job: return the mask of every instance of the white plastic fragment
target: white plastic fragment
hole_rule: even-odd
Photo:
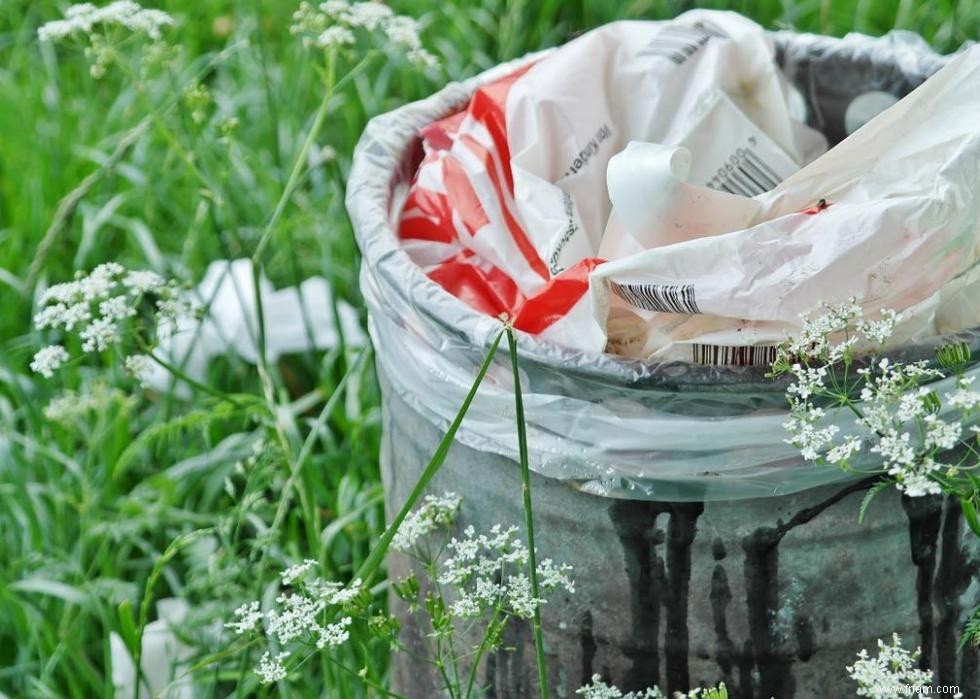
[[[156,352],[165,361],[176,366],[193,379],[203,380],[209,361],[216,356],[233,354],[250,363],[258,362],[257,339],[257,309],[250,259],[239,259],[234,261],[220,260],[210,264],[201,282],[189,295],[195,305],[205,310],[201,319],[188,318],[181,321],[175,331],[163,329],[165,338]],[[259,281],[263,304],[267,360],[274,361],[285,354],[328,349],[339,346],[338,323],[347,347],[363,346],[366,340],[355,310],[344,301],[338,301],[339,324],[334,315],[332,291],[328,282],[322,277],[309,277],[298,286],[275,290],[264,274]],[[162,390],[171,386],[172,376],[158,364],[146,377],[143,384]],[[187,385],[176,381],[175,390],[187,392]]]
[[[182,677],[195,653],[194,649],[181,642],[174,630],[181,624],[189,609],[187,601],[179,598],[160,599],[157,605],[158,619],[147,624],[142,635],[141,666],[144,681],[140,682],[139,699],[162,697],[166,699],[195,699],[201,694],[195,690],[190,674]],[[110,635],[110,650],[112,665],[112,679],[116,697],[133,697],[137,680],[134,661],[122,638],[114,630]]]

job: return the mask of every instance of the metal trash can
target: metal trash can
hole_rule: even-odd
[[[844,670],[858,651],[895,632],[922,646],[924,662],[936,671],[935,683],[958,685],[965,696],[978,696],[978,653],[972,649],[956,652],[964,615],[980,602],[976,538],[965,529],[957,503],[934,498],[901,499],[895,490],[878,496],[862,526],[856,514],[868,481],[804,463],[783,441],[784,386],[764,381],[764,368],[641,363],[606,355],[587,356],[522,335],[520,341],[538,546],[542,554],[573,565],[577,594],[551,599],[542,609],[547,655],[555,696],[569,697],[596,672],[627,690],[657,684],[668,692],[725,681],[733,698],[849,697],[855,691]],[[347,203],[363,256],[361,279],[383,392],[384,428],[381,463],[389,514],[398,511],[447,428],[501,323],[475,312],[430,281],[399,246],[394,227],[405,188],[421,157],[418,129],[462,106],[477,86],[515,69],[516,61],[372,120],[358,146],[348,185]],[[878,40],[854,34],[842,39],[782,32],[775,34],[778,61],[805,101],[808,121],[835,143],[860,121],[861,96],[881,92],[901,98],[944,63],[915,35],[898,31]],[[502,355],[491,369],[431,490],[453,490],[464,497],[460,526],[522,522],[511,370]],[[517,650],[489,657],[480,671],[491,697],[527,697],[537,691],[534,653],[529,628],[514,626],[505,642]],[[435,670],[407,655],[396,653],[392,671],[393,690],[411,698],[440,695]],[[392,597],[407,645],[418,647],[426,630]],[[903,349],[904,357],[930,357],[940,340]],[[388,562],[393,577],[407,573],[407,560],[394,554]],[[977,349],[980,332],[961,333]]]

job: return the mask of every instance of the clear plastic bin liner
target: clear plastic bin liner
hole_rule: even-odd
[[[519,337],[531,469],[594,494],[619,498],[669,500],[722,500],[782,495],[855,477],[834,468],[807,463],[787,444],[785,383],[766,381],[763,367],[702,366],[683,362],[643,363],[609,355],[574,351],[523,333]],[[463,83],[452,83],[430,97],[372,119],[358,145],[348,183],[347,205],[363,256],[360,279],[379,367],[400,397],[419,414],[439,428],[447,427],[457,412],[502,324],[498,319],[476,312],[428,278],[401,247],[394,228],[407,185],[421,158],[418,130],[464,105],[475,88],[542,56],[538,54],[497,67]],[[823,132],[833,145],[896,98],[901,98],[945,63],[915,34],[897,31],[879,39],[853,34],[841,39],[781,32],[775,34],[778,64],[802,95],[807,123]],[[456,436],[469,447],[517,459],[512,375],[505,350],[500,353]],[[933,358],[935,347],[952,339],[947,336],[893,352],[895,359]],[[843,431],[858,431],[849,412],[831,416]],[[955,335],[980,349],[980,328]],[[934,386],[940,393],[953,389],[949,378]]]

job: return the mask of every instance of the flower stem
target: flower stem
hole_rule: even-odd
[[[532,619],[532,631],[534,640],[541,699],[549,699],[547,667],[541,628],[540,598],[537,573],[528,452],[525,419],[519,371],[516,339],[512,328],[508,324],[506,331],[508,338],[514,383],[515,406],[523,496],[523,504],[528,552],[528,564],[531,595],[534,600],[534,611]]]

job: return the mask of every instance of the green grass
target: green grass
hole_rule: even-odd
[[[145,113],[132,82],[115,75],[92,81],[81,51],[38,45],[36,27],[60,14],[63,2],[0,1],[0,369],[0,697],[111,697],[109,633],[132,639],[142,601],[183,596],[193,608],[186,632],[204,647],[218,648],[211,625],[241,601],[264,594],[279,564],[309,557],[319,560],[329,577],[344,579],[363,563],[383,524],[378,474],[379,394],[369,362],[358,364],[354,349],[288,357],[271,368],[278,403],[293,407],[277,417],[286,444],[312,446],[291,490],[286,491],[289,457],[273,446],[242,469],[256,439],[276,431],[196,395],[189,402],[162,395],[136,395],[115,366],[105,371],[74,364],[53,381],[38,380],[26,367],[42,339],[29,325],[40,289],[110,259],[195,282],[211,260],[251,256],[269,219],[321,98],[320,80],[309,55],[288,32],[293,3],[273,1],[168,0],[159,5],[179,19],[171,37],[189,57],[176,85],[200,71],[214,98],[203,124],[195,124],[181,101],[168,114],[179,148],[153,127],[81,198],[72,214],[45,239],[61,200],[104,162]],[[616,18],[663,18],[692,7],[693,3],[632,0],[419,1],[391,4],[426,21],[425,42],[443,60],[443,69],[424,76],[401,61],[378,61],[335,96],[317,146],[332,145],[339,159],[308,171],[274,230],[264,267],[277,286],[293,284],[312,275],[326,276],[339,297],[362,309],[357,288],[357,252],[341,200],[352,146],[368,118],[529,50],[554,45],[583,30]],[[943,51],[980,36],[980,1],[960,2],[786,2],[745,0],[701,5],[736,9],[769,26],[837,34],[853,30],[878,35],[894,27],[918,31]],[[45,419],[41,409],[63,389],[91,390],[98,384],[106,397],[102,408],[77,424],[62,427]],[[361,697],[358,682],[331,665],[311,666],[286,690],[293,696]],[[263,694],[238,662],[210,665],[195,677],[208,694],[250,696]],[[255,367],[230,358],[214,363],[209,381],[227,391],[262,394]],[[231,115],[241,124],[230,146],[217,141],[219,123]],[[368,677],[384,682],[386,653],[375,647]],[[173,84],[157,80],[147,98],[162,104]],[[285,496],[292,499],[278,530],[267,530]],[[176,539],[201,529],[199,537],[162,557]],[[346,386],[327,412],[322,408],[346,378]],[[193,169],[179,154],[191,154]]]

